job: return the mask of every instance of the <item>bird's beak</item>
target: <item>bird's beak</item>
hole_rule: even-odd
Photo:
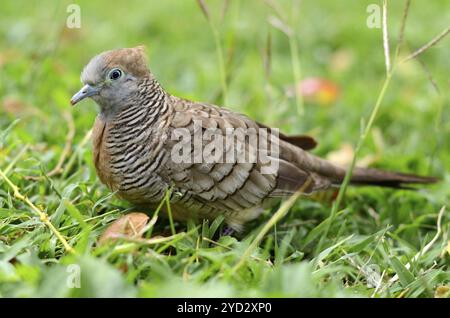
[[[73,95],[70,101],[71,105],[73,105],[73,106],[82,100],[88,97],[90,97],[96,94],[98,94],[98,88],[95,87],[87,84],[80,89],[77,93]]]

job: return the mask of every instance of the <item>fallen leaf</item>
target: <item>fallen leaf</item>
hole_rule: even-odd
[[[351,144],[345,143],[344,142],[338,150],[328,153],[327,159],[334,164],[343,167],[349,167],[353,159],[354,154],[354,150]],[[357,160],[356,166],[365,168],[368,167],[380,159],[380,153],[376,154],[369,154],[362,158]]]
[[[330,59],[329,66],[331,71],[339,73],[347,71],[354,63],[355,57],[354,59],[354,54],[353,50],[347,49],[342,49],[338,50],[332,54]]]
[[[5,112],[11,114],[17,114],[23,112],[26,106],[24,102],[16,98],[12,97],[5,97],[2,102],[2,107]]]
[[[21,55],[18,51],[11,49],[8,50],[0,52],[0,67],[16,59]]]
[[[113,241],[122,238],[141,238],[145,230],[145,227],[149,219],[149,218],[146,214],[138,212],[133,212],[121,217],[115,221],[110,225],[108,227],[101,236],[98,241],[99,245],[103,244],[107,241]]]
[[[83,34],[83,30],[82,29],[74,28],[63,28],[62,31],[61,36],[61,40],[67,42],[71,42],[76,41],[82,38]]]
[[[37,108],[27,103],[19,98],[12,96],[8,96],[3,98],[0,102],[0,111],[2,110],[6,113],[13,115],[17,115],[19,114],[25,116],[29,116],[34,115],[45,120],[49,117],[44,114]]]
[[[351,162],[354,155],[354,151],[352,145],[346,143],[341,145],[341,146],[338,150],[328,153],[327,158],[330,161],[335,164],[339,166],[345,167],[348,166]]]
[[[434,298],[446,298],[450,297],[450,287],[448,286],[438,286],[435,291]]]
[[[313,104],[317,104],[323,106],[328,106],[336,102],[339,95],[340,88],[333,82],[329,80],[321,78],[306,78],[294,87],[288,88],[287,95],[294,98],[296,89],[302,96],[305,102]]]

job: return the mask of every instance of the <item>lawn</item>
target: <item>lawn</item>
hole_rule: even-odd
[[[395,66],[386,87],[386,62],[382,28],[368,28],[368,6],[374,3],[382,8],[382,1],[371,0],[353,1],[312,0],[296,1],[207,1],[203,10],[196,1],[79,1],[81,28],[67,28],[69,1],[8,1],[0,1],[0,169],[10,182],[0,177],[0,297],[335,297],[448,297],[450,288],[449,198],[450,194],[450,117],[449,107],[450,39],[444,38],[415,58],[402,62],[411,53],[423,46],[449,27],[450,5],[447,0],[411,1],[398,58],[394,58],[404,11],[404,1],[388,1],[387,29],[389,36],[391,64]],[[439,183],[410,190],[396,190],[372,187],[349,187],[341,201],[334,190],[298,199],[286,215],[265,233],[264,226],[280,206],[267,210],[261,218],[248,224],[242,234],[221,235],[224,221],[175,223],[175,236],[167,219],[159,217],[154,226],[148,226],[142,239],[125,239],[106,244],[98,244],[99,237],[112,222],[129,212],[141,212],[111,194],[97,178],[92,160],[90,130],[98,110],[93,101],[86,101],[71,109],[69,99],[81,87],[80,72],[91,57],[107,49],[146,45],[150,68],[168,92],[178,96],[225,106],[289,134],[311,134],[320,143],[313,153],[349,165],[363,131],[370,124],[357,157],[358,164],[385,169],[440,177]],[[310,97],[294,93],[299,82],[309,78],[320,78],[324,84]],[[372,124],[369,119],[378,101],[379,108]],[[13,184],[24,197],[14,196]],[[71,248],[64,247],[59,233]],[[336,97],[329,85],[338,89]]]

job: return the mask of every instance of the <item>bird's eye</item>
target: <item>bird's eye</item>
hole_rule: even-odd
[[[121,77],[123,73],[120,69],[116,68],[116,69],[111,70],[109,74],[109,78],[112,80],[116,80],[120,78]]]

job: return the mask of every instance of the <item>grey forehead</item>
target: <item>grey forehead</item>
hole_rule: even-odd
[[[103,53],[92,58],[89,63],[85,66],[81,74],[81,81],[85,84],[96,84],[103,81],[104,79],[104,74],[106,71],[106,65]]]

